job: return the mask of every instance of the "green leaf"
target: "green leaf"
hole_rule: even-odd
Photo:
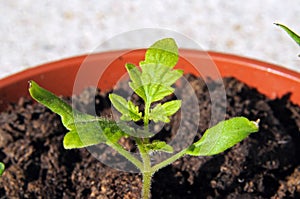
[[[1,162],[0,163],[0,175],[1,177],[5,169],[5,165]]]
[[[149,119],[155,121],[153,122],[157,122],[161,121],[165,123],[169,123],[170,121],[169,117],[167,116],[165,111],[161,104],[158,104],[154,107],[156,108],[151,109],[149,116]]]
[[[126,68],[129,74],[131,81],[129,84],[136,94],[140,96],[143,100],[149,104],[162,99],[166,96],[171,94],[175,91],[171,86],[182,76],[183,72],[182,70],[173,70],[173,68],[176,64],[178,60],[178,48],[174,40],[170,38],[166,38],[158,41],[148,48],[145,55],[145,60],[140,62],[140,68],[139,68],[132,64],[126,64]]]
[[[121,119],[121,120],[126,121],[138,121],[142,119],[142,114],[143,113],[139,112],[139,107],[135,105],[134,105],[132,101],[128,101],[122,97],[118,95],[114,94],[110,94],[109,97],[110,100],[114,107],[122,114]]]
[[[67,128],[71,126],[74,122],[73,113],[72,107],[56,96],[52,93],[42,88],[36,83],[34,81],[30,81],[29,92],[32,97],[32,98],[41,103],[54,112],[61,116],[62,121],[63,125]]]
[[[259,127],[257,122],[250,121],[246,118],[242,117],[238,117],[223,121],[212,127],[207,130],[204,134],[200,140],[195,143],[187,150],[186,154],[197,156],[207,156],[214,155],[220,153],[233,146],[244,139],[250,134],[258,131]]]
[[[149,47],[145,55],[145,60],[139,63],[142,65],[150,63],[159,64],[171,67],[175,66],[178,60],[178,48],[176,42],[171,38],[167,38],[156,41],[153,45]]]
[[[183,70],[172,70],[172,68],[166,66],[161,64],[145,64],[141,66],[142,71],[142,75],[141,77],[143,81],[143,87],[145,84],[146,88],[146,92],[145,93],[151,96],[152,101],[150,102],[154,102],[162,99],[166,96],[174,92],[174,88],[170,87],[183,75]]]
[[[182,76],[183,72],[182,70],[172,70],[172,68],[159,64],[145,64],[141,66],[142,73],[138,68],[133,66],[132,64],[127,64],[126,67],[127,70],[131,79],[130,86],[134,91],[137,94],[146,102],[152,103],[153,102],[158,101],[171,94],[175,91],[171,86],[173,84]]]
[[[126,135],[120,128],[118,124],[105,118],[101,118],[86,114],[73,110],[71,106],[52,93],[41,87],[36,83],[34,81],[30,81],[30,85],[29,90],[31,97],[48,108],[59,115],[60,115],[63,124],[69,131],[64,138],[63,144],[66,149],[80,148],[106,142],[108,140],[117,139],[110,134],[104,132],[112,132],[119,136],[121,134]]]
[[[144,145],[146,150],[149,151],[160,151],[169,153],[173,153],[173,147],[169,145],[165,142],[163,141],[155,140],[151,143],[147,144]]]
[[[300,36],[298,35],[290,29],[284,25],[276,23],[274,24],[280,27],[289,34],[292,39],[299,45],[300,45]]]
[[[169,116],[173,115],[174,114],[180,109],[181,105],[181,100],[172,100],[174,101],[170,101],[163,104],[157,104],[150,112],[149,119],[154,121],[155,122],[161,121],[166,123],[170,122]]]
[[[135,92],[137,94],[143,99],[145,100],[147,98],[146,95],[145,91],[143,87],[143,81],[141,77],[142,77],[142,75],[139,69],[133,64],[127,63],[126,66],[125,66],[128,73],[132,82],[129,83],[130,86]]]
[[[115,135],[119,139],[126,134],[121,130],[119,126],[116,122],[108,120],[104,118],[96,117],[80,113],[74,115],[75,120],[74,126],[69,129],[70,130],[65,136],[63,142],[65,149],[81,148],[98,144],[100,143],[104,143],[108,140],[112,141],[116,139]]]
[[[167,102],[162,105],[162,107],[163,107],[165,111],[167,116],[170,116],[174,114],[180,109],[181,105],[181,100],[174,100]]]

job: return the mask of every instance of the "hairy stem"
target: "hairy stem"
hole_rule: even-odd
[[[151,168],[152,172],[154,173],[156,172],[160,169],[172,163],[178,159],[185,155],[187,149],[185,149],[175,154],[169,158],[157,164]]]
[[[116,143],[113,143],[108,141],[107,144],[108,145],[118,152],[120,154],[130,161],[132,163],[141,171],[142,171],[144,167],[142,162],[135,157],[129,152],[123,148],[120,144]]]
[[[141,155],[143,160],[144,168],[142,172],[143,176],[143,180],[142,197],[144,199],[148,199],[150,196],[151,184],[153,173],[152,171],[151,173],[151,162],[150,155],[147,153],[142,153]]]
[[[145,130],[148,130],[149,118],[150,110],[150,106],[151,104],[147,102],[145,102],[144,118],[144,126]]]
[[[150,196],[151,184],[153,173],[154,172],[143,172],[143,181],[142,196],[143,199],[149,199]]]
[[[153,177],[154,172],[152,172],[151,163],[151,159],[150,155],[146,149],[145,151],[143,140],[140,138],[136,138],[136,142],[142,158],[143,164],[143,169],[141,170],[143,177],[142,199],[148,199],[150,195],[151,185],[152,175]],[[149,140],[147,139],[146,139],[147,141]]]

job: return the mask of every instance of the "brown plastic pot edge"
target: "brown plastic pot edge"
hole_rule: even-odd
[[[124,50],[79,56],[45,64],[23,71],[0,80],[0,112],[6,107],[8,103],[16,102],[20,97],[28,95],[28,81],[33,80],[58,95],[63,95],[67,96],[72,94],[74,82],[78,71],[82,64],[87,65],[87,77],[83,79],[84,83],[81,88],[89,86],[90,79],[89,75],[95,75],[102,74],[98,82],[98,86],[103,90],[108,90],[112,88],[121,76],[125,74],[125,69],[124,64],[128,62],[138,64],[140,60],[144,59],[145,50],[136,50],[132,51]],[[291,93],[291,100],[300,106],[300,74],[276,65],[260,61],[233,55],[214,52],[207,52],[194,50],[180,49],[180,57],[177,67],[183,69],[185,73],[192,73],[198,75],[197,67],[212,67],[216,66],[223,77],[235,77],[249,85],[256,88],[261,92],[271,98],[280,97],[285,94]]]

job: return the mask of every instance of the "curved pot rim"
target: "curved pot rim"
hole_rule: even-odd
[[[280,97],[288,92],[292,93],[291,100],[295,103],[300,105],[300,93],[295,91],[300,91],[300,73],[288,69],[277,65],[249,58],[236,55],[217,52],[185,49],[180,49],[179,55],[200,64],[201,59],[207,59],[207,54],[212,59],[223,77],[231,76],[241,80],[250,86],[255,87],[261,92],[271,98]],[[145,50],[145,49],[131,51],[127,50],[120,50],[96,53],[94,54],[77,56],[39,65],[25,70],[1,79],[0,80],[0,91],[1,95],[0,104],[0,112],[9,102],[14,101],[21,96],[27,95],[27,81],[33,79],[47,85],[46,81],[53,81],[53,78],[58,79],[63,79],[66,83],[63,88],[50,88],[54,93],[63,95],[68,94],[65,90],[71,90],[73,82],[67,83],[66,75],[61,75],[60,73],[65,72],[74,79],[79,66],[89,57],[88,62],[91,63],[101,60],[108,59],[114,59],[118,62],[114,64],[120,64],[124,63],[120,56],[124,54],[127,55],[134,52],[135,59],[142,60]],[[50,71],[57,71],[51,76],[46,75]],[[108,83],[110,84],[115,80],[113,79]],[[191,72],[188,68],[186,72],[187,72]],[[63,72],[60,68],[64,68]],[[52,87],[56,85],[52,83]]]

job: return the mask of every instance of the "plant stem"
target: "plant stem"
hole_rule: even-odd
[[[141,138],[136,138],[136,142],[142,158],[143,164],[143,169],[141,170],[143,177],[142,199],[148,199],[150,195],[151,185],[152,175],[153,177],[154,172],[152,172],[151,163],[151,158],[147,150],[145,150],[144,145],[144,144]]]
[[[186,151],[188,148],[187,149],[183,149],[183,150],[179,152],[167,159],[157,164],[151,168],[152,172],[154,173],[158,171],[160,169],[172,163],[178,159],[185,155]]]
[[[135,157],[129,152],[123,148],[120,144],[116,143],[113,143],[108,141],[107,144],[108,145],[110,146],[120,154],[130,161],[132,163],[140,170],[142,171],[143,167],[144,167],[142,162]]]
[[[151,183],[152,178],[153,174],[153,172],[151,170],[151,160],[150,156],[147,151],[143,150],[144,151],[139,151],[141,152],[141,156],[143,161],[144,167],[142,171],[143,176],[143,180],[142,197],[144,199],[148,199],[150,195]]]
[[[152,178],[153,174],[153,172],[149,172],[147,171],[148,172],[143,172],[143,181],[142,196],[143,199],[148,199],[150,197],[151,183]]]
[[[151,104],[147,102],[145,102],[144,118],[144,124],[145,130],[148,130],[149,119],[150,109]]]

